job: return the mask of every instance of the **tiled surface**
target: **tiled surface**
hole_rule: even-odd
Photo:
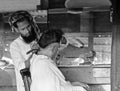
[[[9,69],[1,70],[0,68],[0,86],[11,86],[9,87],[14,86],[16,86],[15,75],[14,69]]]
[[[16,86],[15,73],[13,68],[7,68],[3,70],[1,68],[0,71],[0,91],[17,91]]]
[[[0,91],[17,91],[16,87],[0,87]]]

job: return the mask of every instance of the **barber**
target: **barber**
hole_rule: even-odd
[[[18,33],[19,33],[19,37],[14,40],[10,45],[10,53],[14,64],[16,77],[17,91],[25,91],[25,89],[21,74],[20,75],[20,70],[26,68],[26,67],[29,68],[30,64],[30,58],[32,54],[33,53],[26,54],[30,49],[31,51],[31,46],[34,45],[39,38],[38,34],[40,31],[37,26],[37,25],[34,21],[32,16],[29,12],[25,11],[17,11],[13,13],[12,14],[9,19],[9,23],[11,27],[12,31],[14,31]]]

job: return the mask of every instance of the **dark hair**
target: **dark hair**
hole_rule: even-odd
[[[9,24],[12,26],[17,27],[16,24],[17,22],[21,22],[25,20],[32,21],[33,19],[32,15],[28,12],[23,10],[21,10],[19,11],[13,12],[10,16],[8,22],[9,20]]]
[[[24,17],[20,19],[13,24],[14,26],[14,27],[18,28],[17,23],[24,22],[22,21],[26,21],[30,22],[30,19],[28,17]]]
[[[39,41],[38,42],[38,43],[41,48],[45,48],[46,47],[52,43],[60,43],[60,42],[62,38],[63,33],[61,29],[51,29],[47,31],[42,34]]]

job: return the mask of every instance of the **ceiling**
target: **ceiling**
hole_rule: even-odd
[[[110,0],[49,0],[49,9],[60,8],[76,9],[81,10],[81,8],[84,9],[103,9],[101,10],[105,9],[108,9],[111,5],[111,4]],[[0,0],[0,12],[16,11],[17,10],[34,10],[38,7],[36,6],[42,4],[41,2],[45,0]],[[44,3],[46,3],[45,1]]]
[[[40,0],[0,0],[0,12],[8,12],[20,10],[35,10],[37,7],[37,5],[40,5]]]
[[[109,10],[111,5],[112,5],[110,0],[50,0],[49,2],[50,6],[49,4],[50,8],[51,9],[62,8],[66,8],[70,10],[79,10],[77,11],[81,10],[79,11],[84,10],[90,11],[88,10],[92,11],[97,10],[95,11],[105,10]]]
[[[66,0],[65,4],[66,8],[83,8],[81,7],[85,8],[83,7],[87,8],[94,7],[92,8],[102,7],[106,7],[111,6],[111,2],[108,0]]]

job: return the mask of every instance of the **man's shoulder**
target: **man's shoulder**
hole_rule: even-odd
[[[43,55],[38,55],[34,54],[33,56],[33,60],[37,60],[37,63],[39,59],[39,62],[43,62],[43,63],[49,60],[49,58]]]
[[[21,42],[20,37],[19,37],[14,40],[12,41],[14,42],[11,42],[10,46],[16,45],[21,43],[22,41]]]

